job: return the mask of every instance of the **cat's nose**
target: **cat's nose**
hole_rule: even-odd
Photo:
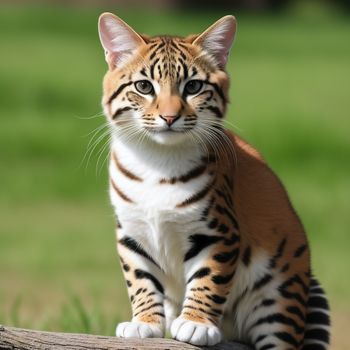
[[[164,116],[160,115],[160,118],[164,120],[169,127],[173,124],[176,123],[174,122],[180,118],[180,116]]]

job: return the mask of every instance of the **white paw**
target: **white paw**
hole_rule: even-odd
[[[164,336],[164,332],[159,325],[144,323],[146,322],[124,322],[117,325],[116,332],[116,337],[128,338],[132,337],[141,338],[160,338]]]
[[[171,333],[173,338],[180,341],[189,343],[194,345],[203,346],[212,346],[220,342],[222,338],[219,328],[213,325],[204,324],[187,320],[179,317],[174,320],[171,326]]]

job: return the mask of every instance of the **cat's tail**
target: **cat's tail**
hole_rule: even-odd
[[[311,278],[310,290],[306,316],[306,323],[304,339],[304,344],[301,350],[325,350],[329,349],[330,333],[330,319],[328,302],[324,292],[319,283],[315,278]]]

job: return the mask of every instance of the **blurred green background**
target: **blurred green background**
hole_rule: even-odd
[[[106,6],[74,4],[64,5],[0,4],[0,288],[0,323],[24,327],[80,332],[97,332],[103,334],[113,334],[116,322],[129,318],[129,307],[115,249],[114,220],[108,197],[106,164],[107,152],[103,148],[107,139],[99,128],[104,122],[100,105],[102,77],[107,68],[97,34],[97,19],[100,12],[109,11],[117,14],[139,31],[150,34],[169,33],[182,35],[199,32],[228,11],[216,9],[204,12],[187,9],[145,6],[138,10],[115,5],[110,0]],[[350,220],[350,140],[349,135],[350,23],[348,15],[324,2],[296,1],[278,12],[240,7],[229,11],[238,17],[238,33],[228,66],[232,83],[228,119],[237,126],[237,132],[256,146],[285,183],[292,200],[306,227],[312,249],[314,272],[322,282],[330,298],[335,326],[334,349],[343,349],[349,342],[346,331],[350,324],[349,234]]]

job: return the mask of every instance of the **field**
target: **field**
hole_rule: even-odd
[[[40,329],[113,334],[115,323],[130,316],[127,297],[115,250],[114,217],[108,201],[105,140],[100,132],[92,132],[104,122],[100,106],[101,80],[106,68],[96,29],[97,16],[104,10],[114,11],[141,32],[152,34],[163,32],[182,34],[199,32],[223,13],[199,14],[146,10],[139,12],[113,9],[12,6],[1,5],[0,18],[0,122],[0,323]],[[307,12],[296,12],[280,17],[238,15],[239,29],[228,67],[232,80],[229,120],[237,126],[237,132],[256,146],[285,183],[292,200],[305,225],[310,240],[314,270],[328,293],[333,311],[334,326],[333,349],[345,349],[350,340],[346,334],[350,324],[350,300],[349,257],[350,197],[349,84],[350,72],[349,19],[338,14],[321,12],[312,16]]]

